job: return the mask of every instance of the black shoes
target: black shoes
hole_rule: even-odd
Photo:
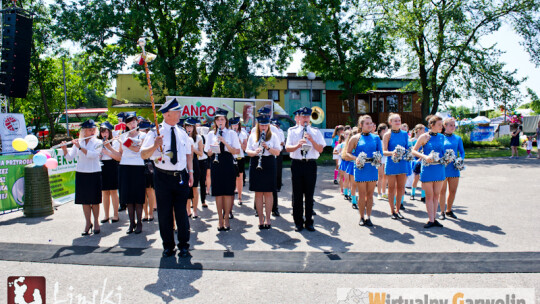
[[[403,202],[400,206],[400,210],[406,210],[406,207],[405,209]]]
[[[312,224],[310,225],[305,225],[305,229],[311,232],[315,231],[315,229],[313,225]]]
[[[184,258],[190,256],[188,248],[183,248],[179,250],[179,252],[178,256],[182,258]]]
[[[125,205],[121,205],[118,210],[119,211],[123,211],[127,209],[127,206]]]
[[[174,255],[175,253],[175,249],[164,249],[163,253],[162,254],[163,257],[169,257]]]
[[[365,226],[365,221],[362,217],[359,222],[359,226]]]
[[[280,217],[280,214],[278,210],[274,211],[272,211],[272,215],[276,217]]]
[[[119,221],[119,219],[113,219],[115,218],[111,219],[111,223],[115,223]],[[152,218],[152,220],[153,220],[153,219]]]
[[[446,218],[445,213],[443,212],[441,212],[438,217],[438,219],[443,220],[447,219]]]
[[[446,212],[446,216],[451,217],[449,218],[457,219],[457,216],[452,212],[454,211],[448,211],[450,212]]]
[[[239,200],[238,205],[242,206],[241,205],[244,203],[240,200]]]
[[[428,229],[429,228],[435,227],[435,225],[436,227],[435,222],[428,222],[428,223],[424,225],[424,228]]]
[[[339,184],[338,180],[334,180],[334,184],[337,184],[335,185]]]
[[[295,229],[296,232],[300,232],[303,231],[304,227],[299,225],[297,225]]]
[[[356,204],[352,204],[352,208],[354,209],[358,209],[358,205]]]
[[[423,197],[419,200],[425,203],[425,197]]]
[[[109,222],[109,218],[105,219],[104,219],[99,222],[101,223],[108,223]]]
[[[436,227],[443,227],[443,225],[439,222],[436,220],[435,219],[434,224]]]
[[[396,213],[396,214],[399,219],[404,219],[404,218],[399,211]]]
[[[135,226],[136,225],[131,225],[131,223],[127,231],[126,230],[126,234],[130,234],[134,232]]]
[[[91,234],[92,232],[93,224],[90,224],[89,228],[85,232],[81,233],[82,236],[86,236]]]
[[[372,223],[370,218],[369,217],[366,221],[365,219],[365,226],[372,227],[373,227],[373,223]]]
[[[234,219],[234,214],[233,216],[232,210],[229,215],[229,219]]]
[[[317,214],[314,209],[312,212],[313,217],[314,216],[318,215]]]
[[[142,233],[142,223],[138,223],[136,227],[137,227],[134,231],[135,234],[139,234]]]
[[[228,227],[218,227],[217,230],[220,231],[228,231],[232,228]]]
[[[392,219],[396,220],[399,219],[399,215],[398,217],[397,213],[392,213],[391,218]]]

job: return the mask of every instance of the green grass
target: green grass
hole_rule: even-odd
[[[466,159],[473,158],[480,158],[501,157],[511,157],[511,152],[510,148],[506,147],[474,147],[470,148],[465,148]],[[526,156],[526,149],[520,147],[518,150],[520,156]],[[532,153],[535,158],[536,156],[537,149],[533,148],[533,152]]]

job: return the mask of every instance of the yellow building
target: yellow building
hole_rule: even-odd
[[[141,81],[135,77],[135,74],[118,74],[116,80],[116,99],[129,101],[131,103],[150,103],[150,98],[149,91],[146,85],[141,85]],[[164,96],[159,96],[154,93],[154,97],[155,101],[164,99]]]
[[[285,95],[287,88],[287,77],[269,77],[265,79],[265,83],[264,87],[260,88],[258,95],[255,97],[258,99],[269,99],[273,100],[279,104],[283,108],[285,108]]]

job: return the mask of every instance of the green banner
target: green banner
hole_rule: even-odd
[[[32,157],[31,153],[26,155],[8,155],[0,156],[0,211],[5,211],[20,208],[24,205],[24,167],[27,165],[32,163]]]
[[[71,161],[67,161],[63,154],[63,150],[47,150],[51,155],[54,158],[58,161],[58,167],[54,169],[49,169],[49,179],[51,190],[51,194],[56,206],[74,200],[75,194],[75,171],[77,163],[77,158]]]

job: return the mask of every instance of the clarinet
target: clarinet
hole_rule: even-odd
[[[262,156],[264,152],[265,149],[263,147],[261,151],[259,154],[258,164],[256,168],[256,169],[260,170],[264,169],[262,167]],[[260,148],[265,140],[266,135],[265,132],[262,132],[260,136],[259,143]]]
[[[219,163],[219,158],[218,160],[219,154],[220,153],[215,153],[214,157],[214,161],[212,162],[217,163]],[[218,133],[220,137],[221,135],[222,137],[223,133],[222,129],[220,126],[219,131]]]
[[[303,131],[302,138],[304,138],[308,131],[307,130],[308,123],[306,122],[305,122],[303,127]],[[302,146],[302,152],[303,152],[302,154],[303,160],[306,160],[307,154],[307,150],[306,152]]]

